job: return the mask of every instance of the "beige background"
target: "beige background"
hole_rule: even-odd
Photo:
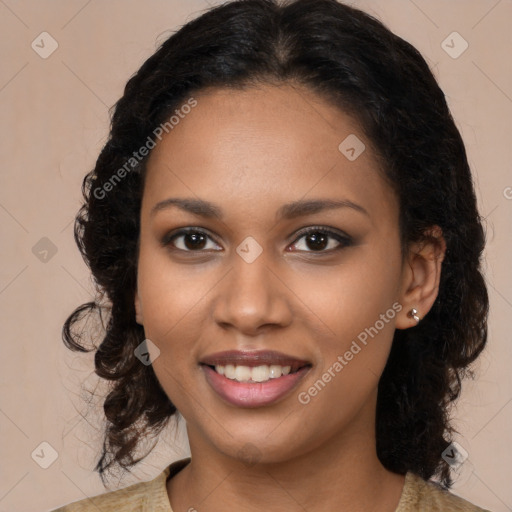
[[[2,185],[0,191],[1,256],[0,295],[2,338],[0,417],[0,512],[43,512],[69,502],[105,492],[96,473],[91,472],[99,447],[101,427],[93,406],[87,415],[81,383],[95,386],[91,356],[76,355],[64,348],[60,336],[62,323],[75,306],[91,299],[91,280],[72,238],[72,222],[79,205],[81,179],[92,167],[108,133],[108,109],[119,97],[127,80],[167,35],[210,5],[204,0],[119,1],[81,0],[28,1],[0,0],[1,65],[0,84]],[[366,0],[353,3],[383,20],[394,31],[415,45],[426,57],[447,96],[450,107],[465,140],[476,181],[480,209],[487,222],[488,244],[485,265],[491,300],[489,347],[478,362],[478,380],[466,384],[454,416],[461,435],[457,441],[469,454],[453,492],[495,512],[512,511],[511,469],[512,363],[511,337],[508,321],[512,314],[512,275],[510,264],[512,203],[511,140],[512,95],[511,40],[512,0]],[[170,428],[150,457],[117,485],[122,486],[155,476],[171,461],[189,455],[182,423],[175,442]],[[455,30],[470,44],[467,50],[455,60],[444,51],[440,43]],[[44,30],[58,42],[58,49],[45,60],[30,46]],[[59,456],[47,470],[37,464],[51,461],[52,449]],[[46,263],[38,253],[50,247]]]

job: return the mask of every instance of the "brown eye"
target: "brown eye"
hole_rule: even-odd
[[[348,236],[322,228],[314,227],[303,231],[293,244],[293,246],[298,246],[298,240],[304,239],[303,248],[299,248],[300,251],[311,252],[321,252],[321,253],[334,251],[350,245],[352,241]]]
[[[205,232],[197,229],[183,229],[171,235],[166,235],[162,241],[163,246],[168,246],[170,245],[175,249],[187,252],[202,252],[200,251],[212,249],[207,247],[208,241],[211,237]]]

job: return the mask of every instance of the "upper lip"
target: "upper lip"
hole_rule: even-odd
[[[253,367],[264,365],[270,365],[291,366],[292,371],[311,364],[309,361],[301,359],[279,352],[270,350],[254,351],[247,351],[229,350],[212,354],[205,357],[199,363],[212,366],[220,365],[224,366],[229,364]]]

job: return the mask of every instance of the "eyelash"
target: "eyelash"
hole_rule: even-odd
[[[300,230],[292,245],[294,245],[301,239],[312,233],[320,233],[326,235],[330,238],[333,238],[341,244],[334,249],[315,251],[311,250],[298,252],[303,252],[315,254],[330,254],[349,246],[352,244],[352,239],[347,235],[342,234],[320,226],[314,226]],[[200,228],[184,228],[175,233],[170,233],[164,236],[162,240],[162,245],[165,247],[171,246],[174,240],[182,236],[193,233],[196,234],[203,234],[217,243],[207,232]],[[172,247],[173,250],[189,253],[200,253],[207,251],[203,249],[197,250],[188,250]]]

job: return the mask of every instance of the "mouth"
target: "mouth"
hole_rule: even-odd
[[[229,351],[211,355],[203,359],[199,364],[204,373],[206,380],[214,392],[229,404],[239,407],[252,408],[273,404],[281,400],[293,390],[309,371],[312,366],[310,362],[273,351],[248,352],[234,351]]]
[[[287,375],[296,373],[303,368],[307,366],[312,366],[309,361],[275,351],[266,350],[262,351],[238,351],[232,350],[228,351],[220,352],[204,357],[200,363],[210,368],[220,375],[222,375],[228,379],[235,380],[239,382],[264,382]]]
[[[300,364],[281,366],[283,365],[264,365],[252,366],[228,364],[226,365],[208,365],[201,363],[225,378],[239,382],[260,383],[269,381],[272,379],[276,379],[286,375],[294,374],[303,368],[310,366],[310,364],[298,365]]]

